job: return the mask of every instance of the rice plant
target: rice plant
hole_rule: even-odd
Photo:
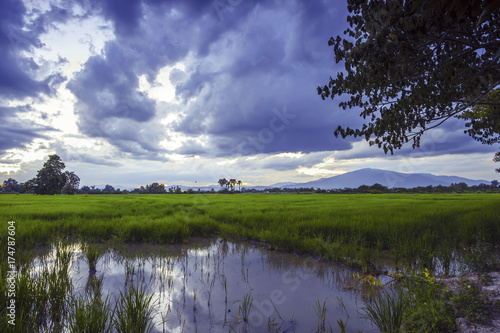
[[[73,289],[68,272],[73,259],[65,244],[55,237],[71,237],[115,242],[111,245],[126,248],[123,242],[150,242],[161,243],[184,242],[191,236],[211,236],[232,239],[250,239],[264,242],[272,249],[308,254],[368,270],[377,269],[379,259],[389,260],[398,268],[421,272],[427,268],[433,276],[437,272],[456,274],[461,270],[484,270],[498,264],[500,232],[498,194],[453,195],[445,194],[400,195],[390,194],[382,196],[360,195],[256,195],[207,195],[205,201],[194,204],[196,197],[191,195],[173,196],[162,195],[140,196],[15,196],[3,195],[0,204],[0,220],[16,220],[16,244],[30,250],[37,244],[50,244],[56,240],[54,248],[55,257],[47,259],[45,267],[31,268],[20,250],[17,265],[20,272],[16,282],[17,314],[16,323],[26,331],[52,331],[61,329],[76,308],[89,312],[92,297],[70,299]],[[391,322],[393,310],[400,314],[400,295],[384,293],[384,300],[375,299],[366,305],[365,315]],[[124,262],[126,285],[132,285],[144,278],[144,260]],[[95,273],[100,256],[96,244],[88,244],[85,256],[91,274]],[[250,291],[239,304],[239,316],[242,322],[248,320],[253,301]],[[134,301],[134,293],[127,290],[117,302],[116,313],[121,309],[121,317],[128,317],[126,304]],[[440,314],[448,310],[448,300],[444,299],[427,308],[440,310]],[[221,295],[224,287],[224,301],[227,309],[228,295],[227,278],[221,274]],[[201,313],[199,294],[203,288],[193,294],[193,311]],[[6,228],[0,228],[0,250],[5,253]],[[322,304],[318,300],[317,309],[320,330],[324,328]],[[166,284],[171,291],[177,285],[172,274],[165,274]],[[412,316],[414,323],[424,320],[430,311],[422,311]],[[209,308],[215,300],[211,285],[207,287]],[[181,275],[185,287],[189,277],[186,262]],[[0,298],[1,325],[5,320],[4,298]],[[0,291],[5,289],[5,270],[1,268]],[[88,290],[94,290],[98,280],[88,279]],[[248,280],[248,266],[242,265],[242,275]],[[424,303],[435,294],[422,296]],[[112,325],[118,324],[117,315],[113,315]]]
[[[361,309],[364,318],[371,320],[376,327],[383,333],[391,333],[400,332],[403,322],[406,305],[405,295],[401,288],[395,294],[388,292],[378,292],[371,301],[367,302],[365,306]]]
[[[238,321],[239,323],[242,319],[244,322],[248,322],[249,317],[252,307],[253,301],[253,297],[251,293],[251,291],[250,291],[244,295],[243,300],[244,301],[236,301],[232,304],[239,303],[240,303],[239,307],[238,308]]]
[[[313,306],[317,316],[318,316],[318,325],[317,332],[325,332],[326,328],[325,324],[326,322],[326,313],[327,309],[326,304],[326,298],[322,305],[319,300],[316,300],[315,305]]]
[[[58,243],[54,245],[55,259],[50,265],[45,265],[41,267],[35,273],[31,262],[21,264],[15,276],[8,277],[14,279],[16,307],[15,325],[10,327],[15,332],[60,331],[65,317],[69,310],[68,298],[72,291],[73,287],[68,272],[71,262],[71,252],[65,244]],[[7,274],[6,265],[2,265],[0,289],[6,288]],[[6,299],[6,293],[2,293],[1,299],[3,305],[7,304]],[[7,318],[4,315],[2,319]]]
[[[112,240],[114,236],[120,242],[183,242],[192,236],[211,236],[220,235],[231,238],[258,239],[275,249],[310,254],[352,265],[359,265],[370,268],[378,253],[393,252],[395,264],[405,263],[411,269],[431,268],[436,260],[433,256],[443,256],[444,268],[449,267],[448,259],[450,253],[459,253],[462,258],[479,248],[494,249],[494,253],[487,251],[467,257],[467,265],[480,268],[491,265],[492,260],[497,261],[498,248],[495,240],[500,238],[500,228],[498,222],[498,199],[496,194],[465,194],[461,195],[439,194],[402,195],[388,194],[383,196],[363,195],[316,195],[312,196],[255,194],[230,196],[216,195],[206,195],[203,202],[198,203],[196,195],[171,196],[159,195],[137,196],[77,196],[65,197],[17,196],[3,195],[0,204],[0,217],[4,220],[16,220],[16,234],[19,244],[46,244],[52,242],[54,237],[71,235],[83,239]],[[183,219],[185,209],[195,212],[188,223]],[[444,250],[440,240],[450,239],[449,248]],[[5,228],[0,230],[0,238],[6,237]],[[460,253],[456,249],[467,249]]]
[[[132,286],[124,293],[120,292],[120,297],[117,301],[115,311],[115,315],[113,319],[114,327],[118,333],[147,333],[152,331],[154,327],[153,319],[156,308],[156,304],[152,300],[153,295],[147,296],[145,287],[141,286]]]
[[[33,277],[26,270],[18,273],[15,278],[16,296],[16,305],[15,326],[9,325],[11,329],[13,329],[18,332],[34,332],[40,329],[49,327],[49,319],[47,311],[47,306],[48,296],[45,289],[40,280]],[[6,286],[6,275],[2,277],[2,291],[0,298],[2,301],[2,320],[7,319],[6,315],[7,305],[7,293],[3,291]],[[7,322],[2,326],[7,327]],[[4,274],[3,269],[1,274]]]
[[[69,309],[69,297],[73,290],[73,285],[69,273],[72,260],[72,252],[69,246],[62,242],[57,242],[54,244],[56,259],[52,268],[53,269],[47,268],[42,277],[38,282],[47,287],[46,291],[48,299],[46,305],[48,313],[50,316],[54,331],[60,330],[60,326],[62,326],[63,320]]]
[[[110,300],[108,295],[103,299],[102,285],[103,281],[103,276],[98,277],[90,277],[84,294],[80,294],[78,297],[72,296],[72,308],[68,317],[68,321],[67,328],[74,333],[86,333],[101,332],[105,333],[112,332],[113,326],[114,310],[111,310]]]

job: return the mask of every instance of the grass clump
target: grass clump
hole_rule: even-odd
[[[119,333],[147,333],[152,331],[154,327],[153,319],[154,317],[155,305],[152,301],[153,295],[147,296],[145,287],[141,286],[132,286],[124,293],[120,292],[120,298],[117,302],[115,310],[115,316],[113,320],[115,329]]]
[[[327,309],[326,302],[326,298],[325,301],[321,304],[319,300],[316,300],[314,307],[314,309],[318,318],[318,323],[317,332],[325,332],[326,326],[325,327],[326,317],[326,313]]]
[[[67,326],[71,333],[89,333],[98,332],[107,333],[112,332],[113,326],[114,310],[111,310],[110,303],[108,294],[103,300],[102,284],[103,280],[103,276],[99,277],[94,277],[90,278],[86,292],[77,297],[72,297],[72,310],[68,318],[68,322]]]
[[[405,279],[403,284],[397,285],[395,291],[380,290],[370,299],[366,301],[366,305],[361,310],[362,316],[368,319],[384,333],[401,332],[452,332],[456,330],[456,318],[462,317],[472,322],[481,323],[486,321],[495,305],[481,289],[480,285],[466,278],[461,279],[457,289],[453,293],[448,286],[440,282],[426,270],[420,274],[413,274]]]
[[[243,301],[236,301],[232,304],[236,303],[240,303],[239,307],[238,308],[238,321],[239,323],[241,319],[245,322],[248,322],[249,317],[251,310],[253,306],[253,297],[251,293],[251,291],[250,291],[244,295]]]
[[[486,294],[482,292],[480,285],[476,282],[474,282],[467,278],[462,278],[457,295],[453,297],[453,301],[456,310],[457,316],[466,318],[473,322],[482,323],[486,321],[495,305],[492,301],[489,300]]]
[[[73,291],[73,287],[69,274],[72,257],[69,247],[61,242],[54,244],[56,257],[50,265],[45,265],[36,272],[29,258],[28,261],[21,260],[17,266],[17,273],[13,276],[7,275],[8,267],[4,257],[2,257],[0,276],[0,298],[1,304],[0,311],[2,315],[0,324],[14,332],[62,331],[63,323],[69,310],[69,297]],[[9,279],[14,279],[15,293],[15,325],[7,325],[6,306],[8,300],[6,289]]]
[[[403,322],[405,312],[407,308],[407,298],[405,293],[402,288],[398,288],[396,293],[386,292],[379,292],[375,294],[374,298],[361,309],[364,318],[371,320],[379,329],[383,333],[391,333],[400,332]]]
[[[451,302],[449,293],[444,286],[437,284],[430,284],[424,281],[416,281],[419,279],[413,279],[411,288],[409,289],[407,299],[408,305],[403,324],[404,330],[411,332],[453,332],[455,328],[455,312]]]
[[[408,289],[408,310],[406,313],[404,328],[409,331],[416,332],[453,332],[456,328],[456,317],[463,317],[473,322],[481,323],[487,320],[494,305],[482,291],[480,285],[466,278],[461,279],[457,292],[452,292],[448,286],[436,281],[435,277],[431,276],[428,271],[424,271],[424,273],[419,276],[414,275],[407,281],[406,285]]]

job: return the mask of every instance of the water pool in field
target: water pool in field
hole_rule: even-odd
[[[89,273],[89,267],[85,259],[85,254],[78,245],[73,247],[73,259],[70,271],[75,293],[82,292],[90,279],[103,275],[103,290],[113,299],[132,285],[143,285],[156,304],[154,332],[323,332],[324,327],[328,333],[331,327],[334,332],[340,331],[337,321],[342,320],[346,325],[346,332],[378,332],[378,329],[360,315],[360,310],[364,304],[361,295],[345,288],[353,283],[353,270],[343,266],[318,261],[312,258],[271,251],[262,246],[247,242],[233,242],[210,239],[195,239],[186,244],[172,245],[125,244],[118,250],[106,250],[97,263],[97,273]],[[43,264],[50,264],[52,253],[48,248]]]

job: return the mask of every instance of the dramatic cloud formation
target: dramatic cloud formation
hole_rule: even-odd
[[[271,183],[286,176],[291,181],[341,173],[359,166],[359,160],[390,169],[394,162],[410,158],[422,159],[473,153],[487,156],[496,150],[479,144],[463,134],[463,122],[452,120],[423,139],[423,149],[416,151],[406,147],[391,157],[359,140],[334,138],[333,131],[338,125],[361,126],[362,121],[356,110],[339,110],[336,102],[320,100],[315,87],[325,84],[330,76],[343,69],[343,65],[334,63],[333,54],[327,43],[330,37],[341,34],[346,27],[347,5],[334,0],[312,1],[261,1],[239,0],[189,1],[143,0],[29,1],[8,0],[0,2],[0,122],[0,166],[6,175],[22,175],[52,153],[57,153],[87,177],[82,183],[98,182],[96,175],[89,171],[100,167],[122,184],[135,185],[156,180],[189,182],[196,179],[210,183],[233,172],[253,182]],[[493,172],[494,164],[482,163],[476,177],[484,177],[485,170]],[[141,170],[148,170],[150,178],[140,176]],[[427,171],[441,173],[446,161],[438,169]]]

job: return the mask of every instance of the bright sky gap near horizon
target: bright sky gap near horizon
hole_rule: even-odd
[[[328,41],[331,36],[341,35],[347,26],[347,3],[340,1],[284,1],[216,0],[212,1],[150,0],[57,0],[1,0],[0,5],[0,169],[1,181],[11,177],[22,182],[34,177],[49,154],[59,154],[69,170],[80,176],[82,186],[111,184],[116,187],[136,187],[154,182],[192,186],[216,184],[219,178],[238,178],[248,185],[267,185],[279,182],[305,182],[364,168],[386,169],[399,172],[428,173],[489,180],[498,179],[492,159],[498,147],[483,145],[464,133],[464,121],[453,119],[424,135],[420,149],[413,150],[410,144],[390,155],[358,138],[334,138],[333,131],[339,125],[357,127],[363,123],[356,110],[340,110],[336,101],[322,101],[315,88],[343,69],[343,64],[336,64]]]

